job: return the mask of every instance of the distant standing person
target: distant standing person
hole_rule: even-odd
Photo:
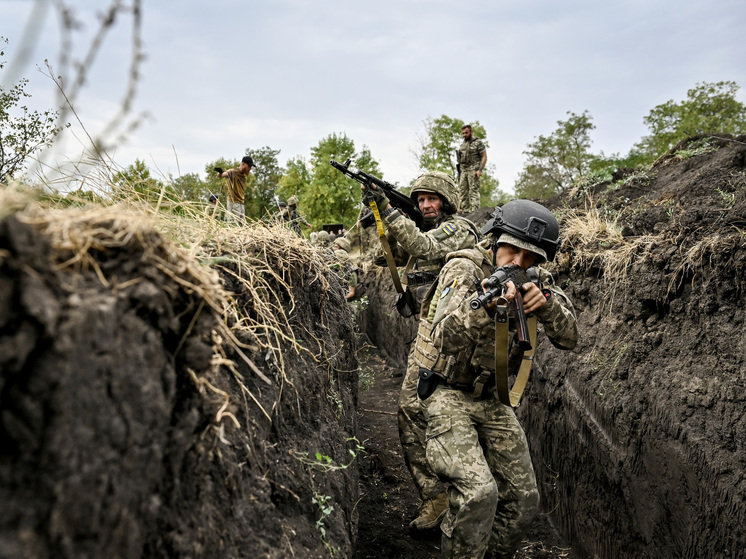
[[[297,208],[298,202],[297,196],[291,196],[288,200],[288,211],[286,219],[290,224],[291,229],[301,236],[301,230],[300,228],[301,224],[309,228],[313,226],[300,214]]]
[[[459,178],[459,211],[467,213],[472,212],[480,207],[480,197],[479,188],[481,175],[487,161],[486,149],[483,140],[475,137],[471,125],[462,126],[462,136],[464,140],[460,146],[457,156],[460,171]]]
[[[226,178],[228,185],[226,221],[235,221],[242,225],[246,223],[244,202],[245,200],[245,194],[246,182],[249,174],[254,165],[252,158],[248,156],[243,156],[240,166],[225,171],[219,167],[214,167],[220,178]]]

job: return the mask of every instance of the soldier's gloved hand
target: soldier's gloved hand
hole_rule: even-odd
[[[367,206],[371,206],[371,202],[375,202],[379,210],[383,211],[390,203],[383,190],[371,184],[363,187],[363,201]]]
[[[219,174],[222,174],[224,172],[222,168],[220,167],[215,167],[214,170],[215,171]]]

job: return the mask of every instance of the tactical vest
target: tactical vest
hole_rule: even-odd
[[[491,328],[482,333],[484,337],[471,347],[453,355],[445,354],[436,347],[431,337],[434,323],[438,315],[432,301],[438,301],[444,286],[438,283],[433,285],[423,300],[423,308],[428,308],[430,312],[421,320],[418,330],[413,357],[418,367],[436,375],[444,381],[448,386],[481,395],[485,387],[494,386],[496,381],[495,372],[495,357],[494,346],[489,342],[495,342],[495,331]],[[461,257],[466,258],[474,264],[472,279],[476,291],[484,278],[490,275],[492,271],[491,262],[483,252],[481,259],[477,259],[473,249],[450,254],[448,258]],[[510,344],[507,360],[507,369],[512,374],[517,374],[523,361],[524,353],[517,344]],[[513,338],[514,330],[514,318],[509,318],[508,330],[504,341],[507,345]],[[521,394],[517,395],[514,406],[518,404]]]
[[[423,306],[424,299],[432,285],[436,284],[439,273],[446,261],[445,257],[428,260],[410,256],[408,260],[401,278],[402,284],[412,295],[417,305],[417,312],[418,314]],[[475,238],[475,240],[479,240],[479,231],[476,226],[469,220],[460,216],[452,215],[449,221],[455,221],[466,224]],[[439,228],[433,235],[436,240],[443,240],[449,236]],[[438,224],[438,227],[447,221],[446,220]]]

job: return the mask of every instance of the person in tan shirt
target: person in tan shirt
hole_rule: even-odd
[[[226,178],[228,186],[226,221],[235,221],[242,225],[246,223],[244,202],[246,183],[249,173],[254,166],[253,159],[249,156],[243,156],[240,166],[224,171],[218,167],[214,168],[220,178]]]

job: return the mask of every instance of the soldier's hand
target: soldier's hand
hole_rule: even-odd
[[[215,167],[214,170],[216,172],[219,174],[222,174],[224,172],[222,168],[220,167]]]
[[[522,285],[523,295],[524,310],[527,315],[534,312],[544,305],[547,300],[544,294],[537,285],[531,282]]]
[[[383,211],[389,206],[390,202],[381,188],[380,190],[376,185],[370,184],[366,186],[362,186],[363,197],[363,201],[367,206],[371,206],[371,202],[375,202],[380,212]]]

